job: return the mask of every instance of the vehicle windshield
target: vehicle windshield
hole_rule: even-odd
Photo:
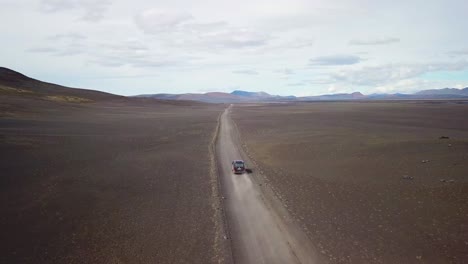
[[[242,162],[235,162],[234,166],[235,165],[237,167],[244,167],[244,163]]]

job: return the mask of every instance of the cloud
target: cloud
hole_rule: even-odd
[[[155,53],[143,42],[139,40],[128,40],[120,43],[108,43],[102,44],[97,47],[97,51],[93,51],[89,54],[91,58],[88,62],[107,67],[114,67],[129,66],[137,68],[159,68],[169,66],[180,65],[189,60],[186,58],[180,58],[162,53]]]
[[[181,69],[190,65],[196,58],[191,56],[178,55],[155,51],[146,45],[146,43],[141,40],[135,39],[131,39],[117,43],[104,43],[94,48],[90,49],[88,63],[90,63],[112,68],[126,66],[137,68],[163,68],[178,67]]]
[[[75,0],[42,0],[40,3],[40,7],[42,11],[47,12],[56,12],[60,11],[73,9],[77,8],[77,1]]]
[[[439,89],[445,87],[456,88],[461,89],[468,86],[468,83],[462,84],[457,84],[453,82],[449,81],[432,81],[416,78],[407,79],[396,82],[391,83],[375,87],[372,92],[379,93],[412,93],[423,90],[434,89]]]
[[[40,5],[40,11],[47,13],[55,13],[59,12],[68,11],[79,10],[83,12],[81,19],[87,21],[91,22],[95,22],[99,21],[103,19],[105,13],[111,4],[110,0],[41,0]]]
[[[201,23],[189,13],[175,10],[159,9],[148,9],[137,14],[134,20],[137,26],[146,34],[158,35],[158,41],[167,46],[174,47],[179,47],[190,50],[209,50],[209,51],[225,49],[237,49],[265,46],[270,38],[268,34],[256,31],[250,28],[231,27],[226,21],[211,21]]]
[[[169,31],[174,30],[181,25],[190,21],[194,19],[191,14],[183,12],[171,10],[161,9],[149,9],[139,13],[135,17],[135,21],[138,27],[144,31],[145,33],[154,34],[160,33],[162,31]]]
[[[128,66],[136,68],[161,68],[166,67],[179,66],[183,64],[183,60],[177,60],[168,58],[161,56],[154,56],[149,57],[145,56],[131,56],[123,57],[108,55],[104,55],[100,56],[94,57],[88,61],[88,63],[100,65],[101,66],[114,68],[117,67]]]
[[[104,16],[104,14],[107,10],[111,3],[110,1],[104,0],[89,0],[87,1],[81,1],[81,5],[82,7],[85,11],[85,13],[82,18],[83,20],[90,21],[92,22],[101,20]]]
[[[252,30],[246,29],[235,29],[227,28],[223,30],[216,32],[211,32],[207,34],[203,34],[199,35],[201,41],[199,44],[205,45],[209,47],[218,48],[224,48],[237,49],[251,47],[256,47],[266,45],[268,39],[267,35],[262,33],[256,32]]]
[[[400,42],[400,40],[399,38],[388,37],[386,38],[367,39],[365,40],[354,39],[349,42],[350,45],[383,45],[395,43]]]
[[[67,47],[61,51],[55,54],[57,56],[69,56],[78,55],[84,53],[85,48],[84,46],[76,45],[72,45]]]
[[[343,93],[344,91],[344,90],[339,88],[334,84],[330,84],[327,89],[328,93]]]
[[[362,59],[360,57],[353,55],[332,55],[330,56],[322,56],[313,58],[309,60],[311,66],[312,65],[335,66],[336,65],[350,65],[359,63]]]
[[[75,33],[63,33],[61,34],[57,34],[50,36],[47,38],[48,40],[57,41],[65,40],[66,41],[78,41],[85,40],[87,37],[81,34]]]
[[[286,68],[282,68],[284,69],[279,69],[272,72],[277,73],[285,75],[293,75],[295,73],[292,69]]]
[[[33,47],[25,51],[29,52],[46,54],[50,56],[71,56],[81,54],[85,62],[89,64],[93,64],[108,68],[113,68],[125,66],[136,68],[157,68],[178,66],[182,67],[188,65],[197,58],[193,56],[187,56],[152,50],[146,43],[139,39],[129,39],[118,42],[110,41],[97,43],[92,41],[88,41],[86,37],[75,33],[67,33],[53,35],[46,38],[49,41],[53,41],[54,45],[52,46]]]
[[[331,74],[331,79],[337,81],[355,85],[370,86],[380,86],[391,83],[420,76],[420,75],[431,72],[444,71],[459,71],[468,68],[468,61],[459,61],[457,62],[443,62],[423,64],[389,64],[377,66],[370,66],[355,70],[340,71],[340,72]]]
[[[146,44],[139,40],[134,39],[130,39],[130,40],[123,41],[118,43],[105,43],[100,45],[100,47],[105,49],[108,52],[115,53],[113,54],[124,56],[130,54],[132,54],[145,53],[149,51],[149,47]]]
[[[376,93],[397,93],[402,92],[402,91],[406,93],[415,92],[426,88],[428,84],[428,82],[427,81],[416,79],[404,79],[406,80],[402,80],[389,84],[378,86],[374,89]]]
[[[38,48],[33,48],[27,49],[27,52],[36,53],[55,53],[60,51],[59,49],[50,47],[36,47]]]
[[[298,82],[296,83],[290,83],[286,85],[288,86],[292,86],[293,87],[300,86],[304,86],[307,84],[303,82]]]
[[[316,2],[318,5],[308,9],[298,10],[291,12],[286,11],[290,6],[294,8],[294,4],[298,1],[291,2],[285,1],[286,6],[284,8],[285,12],[274,12],[265,17],[262,17],[261,26],[267,30],[272,30],[284,32],[299,30],[304,29],[309,29],[311,26],[318,27],[331,24],[344,15],[349,15],[350,10],[346,10],[347,14],[343,14],[343,8],[327,7],[323,7],[328,4],[324,2]],[[307,3],[314,5],[313,1],[303,1]],[[281,4],[277,2],[276,6],[280,6]]]
[[[309,84],[314,85],[330,84],[335,82],[337,81],[331,78],[321,77],[322,78],[318,78],[306,80],[302,81],[305,82]]]
[[[448,52],[449,55],[454,56],[459,56],[468,55],[468,48],[466,49],[456,50]]]
[[[86,38],[85,36],[77,33],[63,33],[61,34],[57,34],[46,37],[47,42],[53,42],[53,46],[34,47],[26,50],[27,52],[48,54],[54,56],[68,56],[81,54],[85,53],[88,46],[85,42]]]
[[[63,48],[45,47],[31,48],[26,50],[27,52],[36,53],[43,53],[55,56],[69,56],[76,55],[84,53],[85,48],[83,46],[77,45],[70,45],[72,46],[62,47]]]
[[[288,46],[286,46],[292,49],[295,49],[306,48],[314,45],[315,41],[316,40],[308,39],[299,39],[299,38],[292,41],[288,42]]]
[[[254,75],[258,75],[259,73],[257,71],[253,70],[236,70],[232,72],[238,74]]]

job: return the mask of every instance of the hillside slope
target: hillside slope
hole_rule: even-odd
[[[53,99],[67,101],[96,101],[116,99],[124,99],[125,97],[103,92],[85,89],[71,88],[55,84],[49,83],[34,79],[13,70],[4,67],[0,67],[0,94],[5,95],[22,95],[44,97],[48,97],[49,99]]]

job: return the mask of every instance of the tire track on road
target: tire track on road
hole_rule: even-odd
[[[311,242],[297,224],[289,215],[287,211],[271,192],[262,192],[258,186],[256,171],[250,174],[234,175],[231,171],[231,161],[237,159],[244,159],[249,166],[250,160],[242,150],[235,126],[229,115],[232,109],[230,105],[221,116],[216,147],[216,152],[222,192],[226,198],[224,202],[231,243],[233,257],[235,263],[266,263],[270,264],[279,263],[321,263]]]

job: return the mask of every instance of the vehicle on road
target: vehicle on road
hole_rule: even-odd
[[[242,174],[244,173],[246,169],[245,166],[245,162],[241,160],[236,160],[232,161],[232,171],[236,174]]]

